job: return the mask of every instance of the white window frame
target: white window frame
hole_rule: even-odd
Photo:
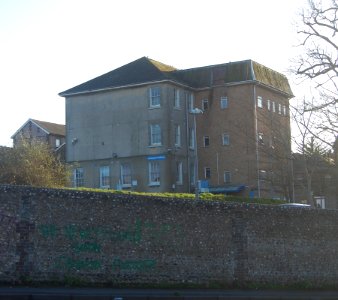
[[[175,127],[175,146],[177,147],[181,147],[181,126],[178,124],[176,124]]]
[[[176,184],[180,184],[179,185],[183,184],[183,165],[182,161],[177,161],[176,164]]]
[[[161,105],[161,91],[160,87],[151,87],[149,90],[149,107],[152,108],[159,108]]]
[[[209,147],[210,145],[210,137],[208,136],[203,136],[203,143],[204,147]],[[209,144],[206,144],[206,140],[208,143]]]
[[[174,108],[179,109],[180,109],[180,90],[178,89],[174,89]]]
[[[208,99],[202,99],[202,109],[203,111],[207,111],[209,108],[209,103]]]
[[[226,146],[230,145],[230,138],[229,134],[225,133],[223,133],[222,138],[222,143],[225,147]]]
[[[286,105],[283,105],[283,115],[286,116],[287,114],[287,110]]]
[[[224,171],[224,183],[231,183],[231,172],[229,171]]]
[[[260,145],[264,145],[264,134],[260,132],[258,134],[258,142]]]
[[[271,100],[268,99],[267,102],[267,108],[270,112],[271,108]]]
[[[156,124],[158,123],[154,124],[150,124],[150,146],[161,146],[162,144],[162,133],[160,124]]]
[[[276,104],[274,100],[272,103],[272,110],[275,114],[276,110]]]
[[[261,96],[257,96],[257,107],[259,108],[263,108],[263,100]]]
[[[278,114],[282,114],[282,106],[279,102],[278,107]]]
[[[204,178],[206,179],[210,179],[211,177],[211,168],[209,167],[204,167]],[[209,172],[209,176],[207,176],[208,174]]]
[[[223,109],[227,109],[228,107],[228,97],[224,96],[223,95],[220,99],[220,108]]]
[[[189,169],[190,167],[189,173],[190,171],[190,183],[191,185],[195,185],[195,179],[196,173],[195,175],[196,171],[195,165],[194,163],[190,163]]]
[[[188,111],[192,112],[191,111],[193,110],[194,106],[194,95],[192,93],[188,93],[187,95],[188,99]]]
[[[148,166],[149,185],[152,186],[159,186],[160,184],[160,161],[156,160],[149,161]]]
[[[55,146],[56,148],[60,147],[61,143],[61,139],[57,138],[55,140]]]
[[[131,164],[129,163],[122,163],[120,167],[120,178],[122,186],[123,187],[131,187],[132,185],[132,177]]]
[[[101,166],[99,170],[100,180],[100,188],[107,189],[105,188],[110,188],[110,170],[109,166]]]
[[[191,149],[195,149],[195,132],[194,128],[189,128],[189,148]]]
[[[80,167],[81,168],[75,168],[73,171],[73,186],[76,187],[83,187],[84,185],[84,169]]]

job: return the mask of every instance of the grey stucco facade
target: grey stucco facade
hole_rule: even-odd
[[[67,154],[67,161],[75,166],[73,168],[83,168],[84,185],[91,187],[100,187],[100,168],[105,166],[109,167],[109,188],[130,188],[142,191],[185,191],[189,189],[188,171],[189,162],[194,160],[194,150],[188,148],[187,129],[193,125],[192,117],[187,114],[187,106],[186,99],[191,93],[182,87],[162,82],[157,83],[142,85],[126,89],[115,89],[108,91],[85,94],[66,98]],[[149,177],[149,163],[158,161],[160,168],[160,184],[151,184]],[[158,107],[151,107],[149,94],[151,88],[160,88],[160,103]],[[151,144],[151,127],[157,123],[160,127],[161,142],[155,145]],[[131,173],[131,187],[123,183],[121,165],[129,164]],[[182,163],[182,181],[178,183],[176,176],[176,167],[178,163]],[[178,124],[180,128],[180,146],[175,145],[175,128]],[[175,91],[179,91],[179,107],[175,107]]]

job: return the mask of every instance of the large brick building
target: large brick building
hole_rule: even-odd
[[[183,70],[179,70],[148,58],[144,57],[59,94],[66,98],[67,161],[77,165],[74,171],[74,186],[84,185],[91,187],[133,189],[143,191],[174,191],[185,192],[194,190],[197,179],[207,181],[211,192],[231,193],[263,197],[285,198],[291,194],[290,172],[289,163],[291,157],[290,142],[289,100],[292,96],[292,92],[285,76],[262,65],[250,60]]]

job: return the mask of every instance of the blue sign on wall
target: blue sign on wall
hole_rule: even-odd
[[[150,156],[146,159],[151,160],[165,160],[166,159],[165,155],[159,155],[157,156]]]

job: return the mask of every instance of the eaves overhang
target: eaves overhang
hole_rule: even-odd
[[[153,84],[165,83],[168,82],[191,90],[195,89],[191,87],[180,82],[168,79],[164,79],[166,80],[159,80],[130,84],[121,86],[109,87],[100,89],[86,90],[78,92],[70,93],[61,92],[61,93],[57,94],[62,97],[76,96],[80,95],[97,93],[101,92],[105,92],[114,90],[130,88],[139,87],[148,85]]]

